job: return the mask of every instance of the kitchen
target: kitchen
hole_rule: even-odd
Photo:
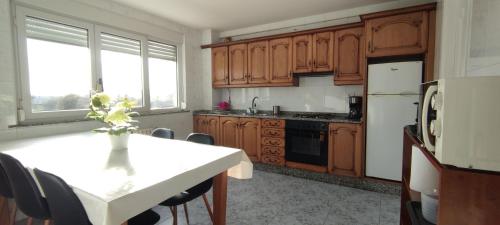
[[[127,0],[104,3],[75,1],[66,6],[57,5],[60,0],[52,0],[46,5],[25,0],[3,4],[7,12],[16,11],[17,24],[22,24],[17,7],[36,8],[44,13],[68,11],[78,18],[96,21],[95,32],[103,35],[115,30],[98,27],[103,25],[131,30],[154,37],[163,37],[157,43],[184,43],[176,45],[177,79],[177,96],[166,104],[178,104],[178,110],[140,111],[140,130],[146,133],[155,128],[164,127],[175,131],[175,138],[185,138],[190,132],[205,133],[214,138],[215,145],[242,149],[252,162],[256,180],[267,176],[280,180],[275,174],[288,175],[286,179],[306,179],[312,186],[335,185],[375,193],[379,206],[363,210],[359,213],[347,213],[345,220],[355,224],[416,224],[407,212],[406,202],[420,201],[411,185],[406,168],[412,166],[405,160],[413,155],[406,148],[407,133],[416,135],[418,129],[413,127],[410,133],[403,129],[408,125],[420,124],[418,111],[422,109],[423,97],[426,90],[421,90],[420,84],[442,78],[495,74],[495,43],[484,39],[497,35],[481,29],[492,25],[492,13],[482,1],[449,3],[430,1],[384,1],[360,3],[356,6],[338,2],[339,10],[316,17],[306,13],[302,19],[278,20],[235,26],[227,30],[208,29],[198,30],[176,25],[167,19],[159,19],[163,14],[149,4],[142,6]],[[55,118],[41,120],[36,113],[29,113],[26,101],[20,102],[15,96],[25,97],[26,93],[12,84],[26,82],[5,76],[2,102],[6,106],[2,111],[2,140],[13,140],[66,133],[89,131],[96,127],[96,123],[68,117],[70,123],[62,123]],[[256,218],[249,219],[248,215],[229,216],[229,223],[243,223],[266,224],[271,222],[257,218],[261,211],[256,211]],[[3,65],[11,74],[26,73],[22,67],[14,66],[17,59],[6,56]],[[321,211],[322,222],[341,223],[343,217],[329,210]],[[23,52],[10,44],[18,42],[9,33],[4,49],[17,55]],[[243,181],[230,180],[228,201],[231,206],[231,187],[256,188]],[[195,222],[207,223],[205,216],[196,217],[204,208],[189,213]],[[97,85],[109,85],[104,69],[99,67],[93,69],[103,69],[102,80],[93,78]],[[152,91],[155,83],[153,75],[149,75],[144,90]],[[294,219],[290,223],[303,224],[317,224],[309,219]],[[383,210],[383,198],[388,198],[395,208]],[[251,201],[262,198],[258,193],[238,201]],[[192,18],[183,17],[185,24],[193,24],[194,15],[190,14]],[[105,17],[109,8],[113,8],[113,20]],[[272,222],[285,225],[285,215]],[[460,6],[465,9],[469,17],[458,14]],[[430,146],[417,137],[415,145]],[[211,18],[221,26],[230,22]],[[146,103],[153,98],[152,93],[143,99]],[[86,18],[92,13],[98,16],[94,20]],[[485,18],[478,16],[479,9],[485,12]],[[123,16],[123,12],[133,12],[137,14]],[[385,211],[398,211],[388,216]],[[152,63],[144,71],[153,70]],[[470,35],[461,35],[468,28]],[[170,216],[166,210],[159,214]],[[498,182],[496,177],[486,179]],[[377,216],[368,215],[376,210]],[[489,34],[479,38],[481,32]],[[443,205],[439,213],[445,212]]]

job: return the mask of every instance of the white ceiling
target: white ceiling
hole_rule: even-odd
[[[395,0],[113,0],[113,1],[157,15],[187,26],[195,28],[209,28],[221,31],[225,31],[233,29],[269,23],[300,17],[308,16],[374,4],[393,1]]]

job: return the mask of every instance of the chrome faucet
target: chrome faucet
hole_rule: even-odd
[[[251,106],[252,107],[248,108],[247,113],[254,114],[256,114],[258,110],[257,109],[257,104],[256,106],[255,100],[259,98],[258,97],[254,97],[252,100]]]

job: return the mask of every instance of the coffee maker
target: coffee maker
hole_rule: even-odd
[[[360,96],[349,96],[349,111],[348,118],[351,119],[360,119],[362,115],[362,97]]]

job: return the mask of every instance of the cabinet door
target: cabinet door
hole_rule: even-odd
[[[240,130],[239,135],[240,147],[245,151],[249,158],[253,161],[260,161],[261,140],[260,142],[261,132],[260,119],[248,118],[241,118],[239,124]]]
[[[338,123],[330,124],[329,145],[329,152],[328,169],[330,173],[334,173],[339,175],[360,176],[362,171],[361,138],[361,124]]]
[[[215,144],[218,145],[219,145],[219,122],[219,117],[217,116],[207,116],[206,119],[206,133],[214,138]]]
[[[281,38],[279,39],[274,39],[269,42],[270,48],[270,79],[271,83],[293,83],[292,68],[292,38]]]
[[[198,115],[193,117],[193,132],[200,133],[206,133],[206,116],[202,116]]]
[[[223,86],[228,84],[228,48],[226,47],[220,47],[216,48],[212,48],[212,83],[214,87]]]
[[[302,35],[293,37],[293,72],[296,73],[312,72],[312,35]]]
[[[256,84],[269,83],[269,41],[261,41],[259,42],[253,42],[248,44],[248,82],[251,84]]]
[[[247,44],[238,44],[229,46],[229,85],[242,84],[247,84]]]
[[[366,21],[367,49],[367,56],[370,57],[383,56],[404,55],[424,53],[427,48],[428,26],[428,12],[424,11],[412,13],[397,15],[387,17],[371,19]]]
[[[220,117],[220,135],[219,137],[220,145],[228,147],[239,148],[238,137],[238,127],[239,119],[234,117]]]
[[[335,32],[334,65],[335,74],[334,79],[336,85],[351,84],[363,84],[363,76],[365,68],[364,63],[364,42],[363,27],[354,28],[337,31]]]
[[[333,71],[333,66],[334,52],[333,54],[334,46],[334,32],[324,32],[322,33],[317,33],[313,35],[313,71],[318,72],[324,72]]]

